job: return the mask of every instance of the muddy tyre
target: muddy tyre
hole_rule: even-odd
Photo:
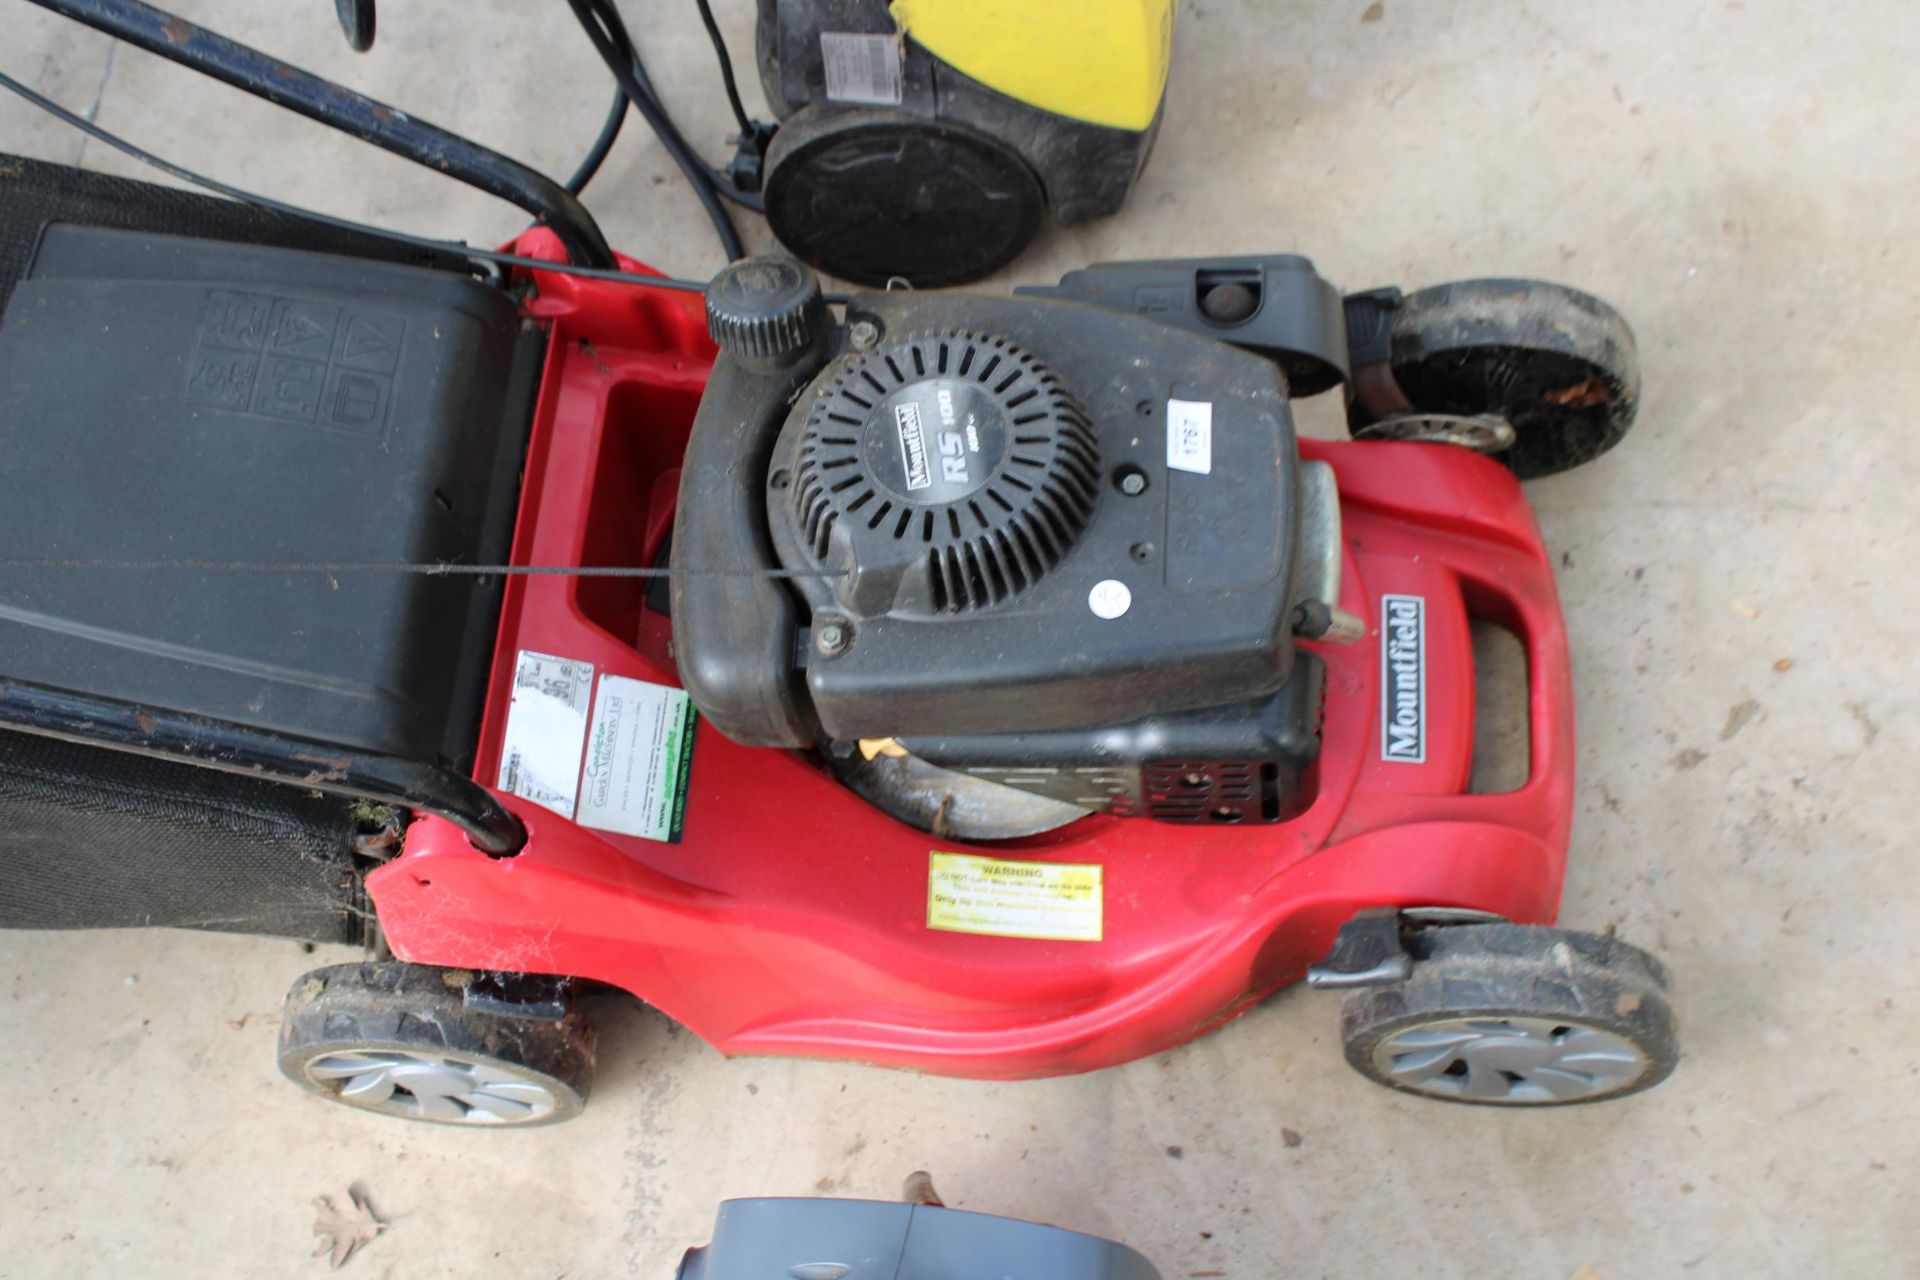
[[[579,1114],[589,1093],[595,1064],[593,1025],[576,1009],[557,1022],[506,1017],[469,1010],[462,1000],[462,985],[473,976],[463,972],[389,962],[339,965],[313,971],[295,982],[286,1000],[278,1053],[281,1071],[296,1084],[323,1097],[361,1109],[423,1121],[488,1126],[522,1126],[555,1123]]]

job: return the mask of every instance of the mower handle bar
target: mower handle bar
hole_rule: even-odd
[[[521,162],[138,0],[31,0],[35,4],[152,53],[470,185],[524,209],[559,236],[573,265],[609,269],[618,266],[610,245],[584,205],[557,182]]]

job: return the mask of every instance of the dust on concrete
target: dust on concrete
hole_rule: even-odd
[[[1875,743],[1881,731],[1881,724],[1867,711],[1867,704],[1863,701],[1854,701],[1846,703],[1846,709],[1862,730],[1865,739],[1864,746],[1871,747]]]
[[[1730,740],[1749,724],[1762,708],[1756,699],[1748,698],[1729,708],[1725,723],[1719,734],[1719,739],[1724,742]]]

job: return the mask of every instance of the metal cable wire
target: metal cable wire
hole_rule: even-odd
[[[599,171],[610,152],[623,126],[629,105],[623,88],[616,86],[613,99],[600,130],[589,150],[572,174],[563,185],[571,193],[578,196]]]
[[[728,262],[745,257],[744,245],[717,193],[717,184],[702,162],[685,143],[660,104],[636,74],[637,59],[628,56],[615,33],[620,20],[609,0],[566,0],[584,32],[633,105],[652,128],[696,193],[723,247]]]
[[[732,112],[742,134],[751,134],[753,125],[744,107],[736,82],[730,54],[708,0],[694,0],[715,52],[726,95]]]

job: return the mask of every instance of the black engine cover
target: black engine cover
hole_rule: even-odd
[[[1296,451],[1284,376],[1271,361],[1134,315],[1060,302],[896,293],[856,297],[847,321],[877,326],[879,341],[836,357],[796,401],[778,438],[765,484],[773,545],[784,566],[824,574],[795,580],[814,611],[805,683],[824,732],[835,739],[1086,729],[1270,695],[1286,681],[1292,657],[1288,618],[1297,526]]]

